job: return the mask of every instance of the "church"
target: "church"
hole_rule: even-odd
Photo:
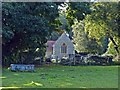
[[[51,40],[47,41],[46,53],[45,57],[51,59],[56,59],[60,60],[64,57],[68,57],[69,58],[73,55],[75,54],[74,46],[72,42],[69,37],[69,35],[65,32],[55,41]]]

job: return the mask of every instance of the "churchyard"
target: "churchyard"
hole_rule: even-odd
[[[64,66],[52,64],[53,65],[44,65],[40,67],[36,67],[35,70],[35,72],[12,72],[8,69],[7,68],[3,68],[3,72],[2,77],[0,77],[2,80],[2,87],[7,89],[10,88],[118,88],[118,66]]]
[[[106,88],[106,90],[109,90],[113,88],[117,89],[119,85],[118,80],[118,68],[120,64],[120,31],[118,22],[120,17],[119,12],[120,3],[118,2],[113,3],[113,2],[107,3],[109,2],[97,2],[94,0],[91,4],[90,0],[87,2],[59,2],[61,3],[55,2],[19,2],[21,3],[16,2],[12,3],[4,2],[2,4],[2,34],[0,39],[1,43],[1,47],[2,53],[0,61],[0,70],[2,64],[2,76],[0,72],[0,82],[0,88],[7,89],[18,88],[16,89],[29,88],[58,88],[82,88],[88,90],[91,88],[100,88],[99,90]]]

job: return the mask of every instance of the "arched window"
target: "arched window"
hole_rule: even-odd
[[[61,46],[61,53],[67,53],[67,46],[64,42]]]

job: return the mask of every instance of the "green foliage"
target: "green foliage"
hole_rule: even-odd
[[[97,38],[91,37],[90,36],[89,38],[88,33],[85,32],[85,26],[86,26],[84,22],[85,21],[78,21],[80,22],[76,21],[72,27],[73,27],[73,32],[72,30],[73,34],[73,40],[75,48],[76,51],[79,52],[87,52],[92,53],[96,54],[94,53],[100,54],[104,53],[106,48],[107,48],[107,44],[105,40],[107,38],[103,37],[99,40],[103,42],[99,43],[98,43],[96,39]]]
[[[81,2],[71,2],[67,3],[68,6],[66,12],[66,17],[70,26],[74,25],[74,32],[73,30],[74,35],[75,48],[76,50],[76,46],[78,51],[88,51],[99,52],[99,54],[105,53],[107,47],[108,41],[107,39],[111,37],[114,38],[112,42],[114,45],[114,47],[112,44],[112,49],[109,46],[108,50],[111,49],[110,51],[113,49],[117,51],[118,50],[114,48],[117,43],[117,46],[119,46],[118,40],[119,38],[120,40],[120,34],[117,32],[120,32],[119,26],[118,22],[119,22],[120,15],[119,12],[120,14],[119,8],[120,10],[120,2],[97,2],[93,3]],[[77,29],[75,30],[76,25],[74,23],[76,19],[80,24],[80,20],[84,20],[84,27],[86,35],[88,40],[85,38],[83,33]],[[88,43],[92,43],[90,44],[86,44],[86,41],[88,41]],[[120,47],[118,47],[119,50],[120,52]],[[87,47],[87,50],[84,48]],[[80,26],[79,28],[81,29]],[[80,33],[81,35],[79,35]],[[82,34],[83,36],[81,36]],[[116,37],[117,39],[115,39]],[[95,49],[96,47],[96,51]],[[116,54],[115,52],[114,54]]]
[[[109,45],[108,43],[108,48],[106,52],[106,54],[111,54],[116,55],[117,52],[116,51],[114,48],[114,44],[110,41]],[[114,39],[119,47],[120,45],[120,42],[119,44],[120,40],[119,38],[114,38]],[[120,51],[120,46],[119,48]]]
[[[87,45],[88,39],[86,34],[84,30],[84,22],[83,21],[77,22],[77,20],[73,26],[72,25],[73,31],[72,29],[73,35],[73,40],[75,48],[76,51],[79,52],[87,52],[88,50],[87,49]]]
[[[86,16],[85,21],[85,30],[88,34],[89,37],[93,37],[96,38],[98,43],[101,44],[103,43],[103,40],[100,39],[105,37],[109,38],[110,36],[114,38],[119,38],[117,39],[114,39],[118,46],[119,46],[118,42],[117,40],[120,38],[119,33],[120,32],[118,28],[119,26],[118,21],[120,17],[119,14],[120,3],[116,2],[97,2],[99,3],[95,3],[92,5],[91,6],[92,13],[91,14]],[[111,49],[111,51],[114,51],[115,49],[112,44],[112,48],[111,46],[110,44],[108,49]],[[114,53],[112,52],[111,52],[112,54]],[[116,54],[115,51],[114,54]]]
[[[75,40],[74,39],[75,45],[75,49],[77,46],[77,50],[80,51],[84,51],[95,52],[99,52],[99,54],[105,53],[107,49],[108,40],[107,39],[111,37],[113,37],[114,43],[112,42],[114,45],[114,46],[112,45],[112,49],[111,48],[111,47],[108,48],[109,51],[106,52],[112,51],[113,48],[115,51],[115,42],[116,43],[119,47],[118,38],[119,40],[120,38],[120,34],[117,32],[120,32],[118,21],[119,21],[120,16],[119,12],[120,13],[119,9],[120,7],[120,3],[118,2],[104,2],[88,3],[84,2],[86,3],[81,2],[79,3],[70,2],[69,4],[68,2],[68,7],[66,13],[67,19],[70,25],[70,26],[74,25],[75,19],[80,23],[81,22],[79,21],[84,19],[84,26],[85,32],[87,36],[87,39],[81,35],[84,35],[82,32],[83,31],[79,31],[81,28],[79,27],[80,29],[76,29],[74,28],[75,31],[73,31]],[[87,44],[87,43],[91,43],[92,44]],[[85,48],[86,46],[87,48],[87,49]],[[116,53],[114,52],[114,53],[115,55]],[[75,26],[77,26],[76,24]],[[82,34],[80,35],[78,34]],[[115,39],[116,37],[117,39]]]
[[[110,3],[104,2],[105,3],[101,2],[102,3],[98,2],[100,3],[94,3],[91,7],[92,12],[89,16],[88,14],[86,18],[86,22],[88,25],[86,26],[86,30],[95,30],[92,32],[96,32],[95,31],[97,32],[93,34],[97,35],[99,36],[96,36],[97,38],[100,37],[99,35],[106,35],[106,31],[109,30],[109,32],[113,34],[113,30],[115,35],[115,33],[118,34],[118,13],[119,15],[118,10],[118,3],[112,3],[108,2]],[[93,31],[88,31],[91,32]],[[98,28],[99,26],[99,30]],[[90,35],[91,37],[91,34]]]
[[[61,35],[59,32],[55,31],[51,33],[50,40],[52,40],[56,41]]]
[[[94,12],[91,13],[91,9],[89,8],[94,4],[90,3],[82,2],[78,3],[77,1],[77,3],[71,2],[72,3],[68,3],[68,7],[66,12],[66,16],[68,21],[71,26],[73,26],[73,40],[75,44],[75,50],[79,52],[86,52],[93,53],[97,53],[101,54],[101,53],[105,52],[106,48],[107,48],[106,46],[107,42],[106,44],[104,41],[106,37],[105,36],[103,37],[100,36],[105,34],[102,30],[102,33],[99,29],[103,30],[103,28],[96,29],[95,27],[93,30],[94,25],[96,27],[100,26],[95,22],[96,23],[91,22],[90,24],[90,21],[92,21],[92,18],[88,19],[90,15],[91,16],[92,16]],[[81,20],[85,20],[82,22],[84,22],[82,26]],[[95,19],[99,20],[96,18],[95,18]],[[77,23],[74,22],[78,21],[77,22]],[[99,33],[101,34],[98,34]]]
[[[96,54],[101,54],[102,50],[101,52],[102,49],[98,43],[97,42],[95,38],[89,38],[89,40],[87,44],[87,49],[89,53]]]
[[[74,19],[77,19],[79,22],[79,20],[83,20],[87,14],[90,14],[91,12],[90,8],[89,8],[91,3],[85,2],[70,2],[69,1],[68,6],[66,13],[67,19],[71,27],[73,23],[74,25]]]
[[[59,26],[58,21],[56,18],[59,16],[58,9],[58,5],[54,3],[50,2],[49,3],[37,2],[32,2],[34,3],[28,2],[19,2],[21,3],[16,2],[12,3],[14,2],[9,3],[5,2],[6,3],[2,3],[2,20],[3,32],[2,30],[3,38],[3,43],[2,41],[3,47],[3,63],[5,64],[7,60],[8,58],[8,61],[20,61],[22,53],[23,52],[26,50],[31,53],[33,53],[29,55],[34,55],[36,48],[39,48],[40,50],[40,51],[36,53],[39,53],[39,56],[42,56],[45,50],[44,51],[45,47],[44,44],[47,40],[53,30]],[[30,60],[34,58],[32,57],[31,57]]]

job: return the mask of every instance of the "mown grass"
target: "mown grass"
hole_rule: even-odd
[[[43,67],[35,68],[36,71],[34,72],[11,72],[10,70],[3,68],[3,72],[1,79],[2,77],[2,87],[19,87],[26,88],[24,87],[31,88],[66,88],[118,88],[118,66],[41,66]]]

